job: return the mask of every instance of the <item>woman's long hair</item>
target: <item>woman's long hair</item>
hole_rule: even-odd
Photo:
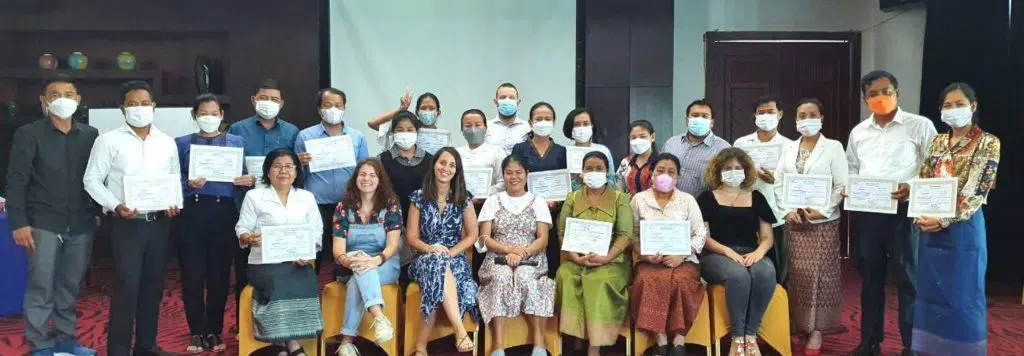
[[[456,171],[450,183],[448,196],[452,199],[452,203],[458,206],[463,207],[469,203],[469,194],[466,188],[462,162],[459,154],[453,147],[443,147],[434,155],[433,160],[424,177],[422,189],[422,194],[424,199],[430,201],[438,201],[437,184],[435,174],[435,168],[437,163],[445,152],[450,154],[455,161],[456,165]]]
[[[345,190],[343,193],[342,204],[347,208],[357,208],[361,202],[361,192],[357,185],[359,171],[365,166],[372,167],[379,180],[373,199],[373,211],[378,211],[387,207],[388,202],[398,200],[393,188],[392,184],[380,160],[376,158],[368,158],[358,164],[355,168],[354,173],[347,182]]]

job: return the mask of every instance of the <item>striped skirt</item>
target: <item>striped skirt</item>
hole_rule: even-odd
[[[281,264],[248,265],[249,282],[254,288],[252,304],[254,327],[253,333],[256,340],[269,343],[275,343],[317,337],[323,330],[318,292],[318,282],[312,266],[297,266],[292,263],[279,263]]]
[[[839,219],[818,224],[784,225],[784,232],[789,252],[788,290],[790,303],[791,321],[793,329],[805,333],[816,331],[826,332],[840,330],[839,311],[842,300],[841,283]]]

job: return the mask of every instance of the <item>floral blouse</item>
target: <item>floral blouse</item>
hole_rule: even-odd
[[[954,177],[958,178],[957,212],[955,217],[938,219],[944,229],[952,224],[968,220],[986,202],[989,191],[994,187],[999,160],[1001,143],[997,137],[974,126],[968,134],[951,147],[949,146],[950,133],[938,134],[931,143],[928,156],[922,165],[920,172],[920,178],[933,178]]]
[[[369,220],[370,224],[383,224],[385,232],[388,232],[401,229],[403,220],[402,212],[397,200],[390,200],[385,204],[384,215],[381,217],[381,211],[372,211]],[[349,224],[349,214],[358,214],[359,206],[351,207],[346,207],[343,203],[339,203],[335,209],[333,221],[333,236],[337,238],[348,239]],[[355,221],[363,221],[357,215]]]

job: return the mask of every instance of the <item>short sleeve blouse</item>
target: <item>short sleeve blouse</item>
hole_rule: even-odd
[[[758,191],[752,191],[752,205],[748,207],[740,207],[724,206],[719,204],[712,191],[704,191],[697,200],[704,219],[709,225],[710,237],[724,245],[732,247],[741,247],[758,248],[758,235],[761,220],[774,225],[776,219],[772,210],[765,197]]]
[[[397,200],[390,200],[385,205],[383,217],[380,211],[372,211],[370,217],[370,223],[383,225],[386,232],[402,229],[403,217],[401,209]],[[333,221],[333,232],[334,237],[345,239],[348,238],[348,232],[350,224],[349,218],[350,214],[357,214],[358,207],[348,208],[343,203],[339,203],[335,210]],[[356,222],[361,222],[360,217],[354,216]]]

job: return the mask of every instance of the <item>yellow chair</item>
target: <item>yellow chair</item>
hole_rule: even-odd
[[[710,300],[706,295],[699,309],[698,313],[694,322],[687,334],[685,339],[688,344],[697,344],[705,347],[707,356],[712,355],[712,348],[710,314]],[[633,330],[634,348],[633,355],[643,355],[647,349],[656,345],[655,339],[654,341],[647,332],[637,329],[634,325]]]
[[[243,356],[247,356],[258,350],[272,345],[255,340],[253,335],[254,323],[252,316],[252,302],[253,286],[247,285],[243,290],[240,299],[238,310],[239,321],[237,338],[239,351],[238,355]],[[318,346],[318,338],[302,339],[300,342],[301,346],[305,349],[308,355],[313,352],[320,354]]]
[[[790,333],[789,304],[787,292],[781,286],[777,285],[761,323],[758,334],[771,347],[784,356],[792,356]],[[721,346],[719,340],[728,334],[730,327],[730,322],[726,304],[725,289],[723,285],[710,285],[708,292],[712,299],[711,306],[713,310],[712,333],[715,344],[715,355],[721,355]]]
[[[322,314],[324,325],[324,331],[321,344],[321,354],[326,354],[326,347],[328,339],[340,334],[343,324],[347,287],[340,282],[335,281],[327,284],[324,288],[321,300]],[[383,310],[384,314],[392,323],[395,328],[395,338],[379,346],[389,355],[399,355],[398,348],[400,335],[398,328],[401,305],[400,300],[401,295],[399,284],[384,284],[381,291],[384,298],[385,306]],[[374,320],[370,313],[365,313],[359,328],[359,335],[369,340],[373,340],[373,334],[370,328]]]
[[[532,342],[532,336],[528,321],[523,315],[515,318],[506,318],[503,327],[503,337],[506,348],[509,348],[524,345],[530,345]],[[561,353],[561,347],[559,333],[559,326],[557,316],[553,316],[547,320],[544,333],[544,339],[549,353],[554,356],[559,356]],[[489,355],[494,351],[493,338],[493,334],[490,328],[490,324],[485,324],[484,341],[484,349],[485,355]]]

